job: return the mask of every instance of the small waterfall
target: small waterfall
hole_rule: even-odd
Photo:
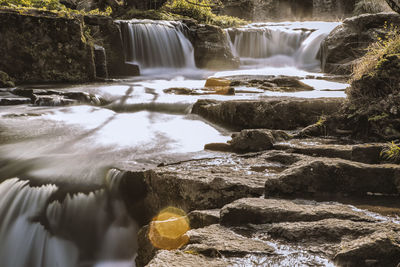
[[[321,43],[325,38],[339,23],[313,22],[305,23],[297,22],[290,23],[271,23],[267,24],[257,23],[252,24],[239,28],[228,29],[227,34],[233,53],[237,56],[241,58],[242,65],[257,65],[277,67],[290,66],[310,70],[319,70],[320,62],[318,55],[320,50]]]
[[[195,68],[194,57],[194,50],[192,44],[185,35],[186,29],[184,25],[180,22],[164,21],[138,20],[120,21],[122,31],[125,53],[127,62],[137,64],[142,68]]]
[[[137,226],[127,213],[125,205],[119,197],[118,188],[121,172],[114,170],[110,170],[106,179],[105,188],[86,194],[80,193],[67,195],[59,200],[53,199],[60,189],[54,185],[44,185],[40,187],[31,187],[28,181],[22,181],[16,178],[8,179],[0,184],[0,266],[31,267],[58,266],[62,267],[85,266],[112,266],[117,267],[134,266],[134,259],[137,248],[136,240]]]

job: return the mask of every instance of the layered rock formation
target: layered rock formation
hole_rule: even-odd
[[[50,12],[45,12],[39,15],[32,13],[26,14],[20,14],[15,11],[0,11],[0,54],[2,58],[0,62],[0,70],[4,71],[15,78],[16,82],[42,82],[49,81],[54,82],[69,81],[78,82],[93,80],[95,76],[95,72],[93,54],[91,45],[88,43],[84,34],[83,22],[75,18],[60,17]]]

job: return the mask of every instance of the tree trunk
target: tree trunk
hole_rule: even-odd
[[[400,14],[400,0],[386,0],[386,1],[391,8],[396,12]]]

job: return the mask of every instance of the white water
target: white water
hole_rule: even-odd
[[[180,22],[163,21],[141,20],[133,20],[128,22],[121,21],[125,49],[126,61],[139,65],[141,69],[155,68],[161,70],[167,68],[179,69],[182,68],[195,68],[194,59],[194,50],[192,44],[185,35],[185,26]]]
[[[134,265],[133,261],[137,247],[136,240],[137,226],[127,214],[123,203],[111,194],[111,188],[95,191],[87,195],[82,193],[72,195],[68,194],[64,200],[49,202],[52,195],[59,189],[53,185],[44,185],[40,187],[32,187],[28,185],[28,181],[23,181],[13,178],[0,183],[0,266],[15,267],[37,267],[50,266],[70,267],[85,264],[92,266],[104,266],[112,261],[112,266],[119,266]],[[119,171],[111,170],[108,176],[108,180],[118,184]],[[47,229],[40,223],[48,221]]]
[[[267,66],[278,68],[285,67],[292,67],[312,71],[319,71],[320,63],[318,56],[320,49],[320,45],[324,38],[340,23],[324,22],[282,22],[280,23],[254,23],[242,27],[227,30],[228,40],[234,54],[241,58],[241,64],[250,68],[261,68]]]

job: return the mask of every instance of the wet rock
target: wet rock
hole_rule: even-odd
[[[359,163],[338,159],[326,159],[320,158],[318,159],[305,161],[300,163],[295,167],[282,172],[279,176],[270,179],[266,182],[265,189],[266,196],[311,196],[336,195],[365,196],[369,194],[400,195],[400,168],[395,165],[371,165]]]
[[[124,63],[123,67],[116,72],[115,76],[139,76],[140,74],[140,69],[138,65],[129,63]]]
[[[8,74],[2,71],[0,71],[0,88],[5,87],[14,87],[15,85],[13,79],[10,78]]]
[[[0,106],[14,105],[29,104],[31,103],[31,99],[27,98],[15,98],[5,97],[7,98],[0,97]]]
[[[385,24],[390,25],[390,24],[397,25],[400,23],[400,15],[393,13],[380,13],[378,14],[366,14],[350,18],[345,20],[342,25],[333,30],[321,45],[322,51],[322,68],[324,72],[338,74],[350,74],[352,71],[352,66],[354,62],[366,53],[368,45],[375,42],[380,38],[384,38],[389,29],[384,27]]]
[[[265,90],[271,91],[286,92],[290,92],[309,91],[314,90],[314,88],[302,82],[299,77],[289,76],[283,76],[261,75],[255,76],[239,75],[241,76],[229,77],[228,78],[231,82],[231,86],[242,86],[253,87]]]
[[[315,89],[313,87],[306,84],[293,77],[276,77],[278,78],[271,79],[269,82],[273,84],[276,84],[277,88],[279,88],[280,91],[289,92],[307,91],[311,91]],[[279,90],[278,89],[274,89],[277,90]]]
[[[342,103],[344,99],[313,99],[291,98],[276,98],[273,97],[263,100],[226,101],[222,102],[213,100],[198,100],[193,107],[192,112],[212,121],[240,129],[253,128],[279,129],[286,130],[295,129],[299,127],[304,127],[313,123],[323,114],[331,114],[337,111]]]
[[[188,267],[208,267],[212,266],[221,267],[225,267],[230,265],[230,260],[225,258],[210,258],[199,254],[193,253],[190,251],[185,252],[180,250],[176,251],[171,251],[163,250],[158,252],[152,260],[145,266],[152,267],[166,266],[175,267],[179,267],[183,266]],[[140,267],[145,265],[136,265]]]
[[[294,153],[302,154],[317,157],[325,157],[340,158],[350,160],[352,159],[352,146],[343,144],[335,144],[327,140],[314,138],[314,139],[309,138],[307,139],[295,139],[288,142],[281,143],[275,144],[274,148],[280,150],[284,150],[289,152]]]
[[[231,85],[231,81],[227,79],[215,78],[209,78],[206,80],[205,87],[211,88],[220,87],[230,87]]]
[[[133,76],[140,75],[139,69],[137,65],[125,64],[125,60],[124,49],[121,36],[121,30],[119,24],[110,17],[95,15],[84,15],[84,21],[87,26],[90,30],[91,34],[97,37],[95,40],[96,44],[104,47],[107,60],[107,72],[111,77],[118,76]],[[111,5],[109,0],[107,4]]]
[[[333,219],[327,219],[309,222],[310,221],[304,222],[304,221],[285,223],[277,223],[269,225],[263,225],[263,230],[261,231],[268,233],[273,239],[283,239],[290,242],[300,243],[304,242],[313,243],[340,243],[342,239],[346,238],[349,239],[354,239],[372,234],[379,229],[383,229],[385,228],[377,224],[366,222],[357,222],[349,220],[344,220],[332,218]]]
[[[94,57],[96,73],[96,77],[103,78],[108,78],[107,63],[106,53],[104,47],[97,45],[95,45],[94,48]]]
[[[341,251],[336,255],[334,259],[337,264],[341,266],[397,266],[400,261],[400,230],[392,231],[378,232],[368,236],[349,242],[343,242],[341,245]]]
[[[30,90],[23,89],[19,91],[13,93],[18,93],[22,95],[28,95],[32,92],[31,98],[32,104],[40,106],[62,106],[78,104],[103,105],[107,103],[107,101],[95,95],[84,92],[61,92],[59,91],[31,89]]]
[[[375,221],[374,219],[363,214],[362,213],[353,211],[350,207],[342,205],[335,205],[315,203],[304,203],[286,200],[274,199],[250,198],[243,198],[245,199],[240,199],[224,206],[221,210],[220,217],[221,215],[220,221],[222,225],[230,226],[248,224],[262,224],[288,222],[297,222],[301,221],[306,222],[317,221],[327,219],[342,219],[356,221]]]
[[[281,141],[290,139],[289,135],[283,131],[279,131],[258,129],[251,129],[249,130],[242,130],[239,134],[233,135],[232,139],[230,142],[232,149],[236,152],[244,153],[247,152],[256,152],[271,149],[276,141]]]
[[[267,155],[253,155],[247,154],[244,157],[228,154],[223,158],[196,160],[174,164],[165,165],[152,171],[136,172],[128,172],[122,183],[124,184],[122,194],[133,217],[141,223],[145,224],[161,210],[166,207],[171,206],[182,209],[187,212],[195,210],[217,209],[237,199],[245,197],[260,197],[264,191],[265,182],[270,175],[276,175],[276,168],[282,168],[281,164],[274,162],[267,162]],[[142,196],[139,198],[132,199],[133,196]]]
[[[220,257],[221,255],[227,257],[239,257],[251,254],[262,254],[264,255],[273,254],[274,250],[272,247],[263,242],[238,235],[229,229],[216,224],[203,228],[192,230],[187,233],[190,238],[189,244],[182,250],[188,250],[211,257]]]
[[[172,87],[174,88],[170,88],[163,90],[165,94],[166,93],[180,95],[198,95],[199,93],[195,91],[197,90],[181,87]]]
[[[190,220],[190,224],[191,228],[195,229],[198,228],[202,228],[213,224],[217,224],[219,223],[220,215],[220,210],[218,209],[214,209],[212,210],[197,210],[191,211],[188,215],[188,216]]]
[[[204,146],[204,149],[209,150],[215,151],[228,152],[232,152],[233,150],[231,144],[227,143],[209,143]]]
[[[50,12],[41,12],[27,11],[22,14],[17,11],[3,10],[0,13],[0,51],[2,57],[0,64],[0,69],[14,77],[17,83],[26,82],[81,82],[94,80],[95,75],[95,71],[92,48],[90,44],[85,40],[83,30],[83,22],[76,18],[62,17]]]
[[[59,95],[33,95],[32,102],[34,105],[41,106],[64,106],[78,104],[78,100],[69,99]]]
[[[156,253],[157,253],[158,249],[153,246],[150,241],[148,237],[149,231],[149,226],[147,225],[140,229],[137,236],[138,236],[138,249],[137,253],[138,255],[135,260],[136,266],[144,266],[148,263],[149,263]]]
[[[222,29],[216,26],[199,24],[189,21],[184,21],[188,26],[190,30],[190,38],[193,44],[194,48],[194,54],[195,58],[196,66],[200,68],[217,69],[227,69],[238,68],[239,64],[239,60],[233,56],[232,52],[227,41],[226,36]]]

